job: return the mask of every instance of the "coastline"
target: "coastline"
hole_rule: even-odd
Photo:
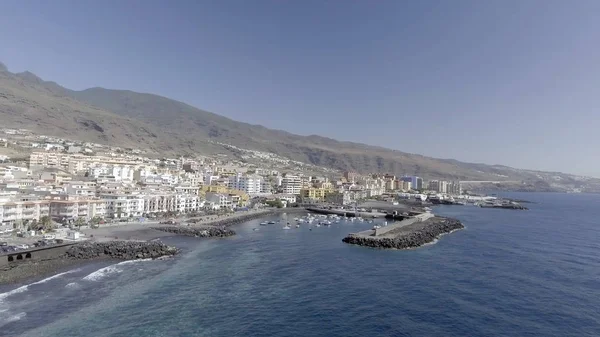
[[[269,209],[232,214],[228,216],[214,217],[216,216],[191,219],[185,219],[190,225],[166,225],[155,222],[141,222],[104,226],[94,229],[86,229],[81,231],[90,239],[76,244],[73,249],[77,251],[77,256],[68,255],[42,260],[12,263],[6,268],[0,271],[0,286],[18,284],[26,282],[35,282],[47,277],[72,269],[84,264],[96,261],[122,261],[176,255],[170,253],[160,239],[164,237],[181,236],[190,236],[206,238],[214,238],[235,235],[235,231],[226,228],[251,220],[276,214],[285,213],[306,212],[305,208],[282,208],[280,209]],[[120,247],[111,254],[105,254],[94,247],[106,247],[106,245]],[[164,255],[156,254],[148,256],[148,247],[157,247],[162,245]],[[90,250],[90,254],[85,254],[86,250]],[[78,247],[88,247],[82,250]]]

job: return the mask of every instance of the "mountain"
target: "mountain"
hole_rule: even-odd
[[[364,173],[376,172],[417,175],[427,178],[470,180],[501,181],[512,189],[539,190],[564,190],[596,188],[600,191],[600,180],[559,173],[553,173],[516,169],[504,166],[466,163],[454,160],[432,158],[364,144],[344,142],[321,136],[300,136],[288,132],[240,122],[161,96],[130,91],[95,88],[79,91],[67,89],[53,82],[44,81],[34,74],[28,72],[13,74],[0,63],[0,122],[5,126],[26,128],[46,134],[127,147],[142,147],[158,153],[231,153],[217,143],[224,143],[247,149],[270,152],[295,160],[342,170],[354,170]]]

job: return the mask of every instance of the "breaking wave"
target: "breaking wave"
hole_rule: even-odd
[[[150,261],[153,259],[141,259],[137,260],[131,260],[125,261],[112,265],[99,269],[84,277],[83,280],[88,281],[98,281],[110,275],[121,273],[123,271],[122,266],[146,261]]]

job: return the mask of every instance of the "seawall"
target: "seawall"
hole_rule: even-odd
[[[360,233],[350,234],[341,241],[346,243],[375,248],[394,249],[407,249],[419,247],[425,244],[432,242],[441,235],[452,232],[456,230],[464,228],[464,225],[459,221],[455,219],[438,217],[432,217],[423,221],[415,221],[400,227],[395,228],[382,234],[376,236],[374,232],[370,235],[366,235],[366,231]]]

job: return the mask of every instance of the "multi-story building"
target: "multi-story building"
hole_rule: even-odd
[[[327,195],[328,194],[333,192],[333,191],[329,189],[319,188],[302,188],[299,193],[303,200],[324,201]]]
[[[388,191],[392,191],[396,190],[396,180],[391,178],[386,178],[385,183],[385,190]]]
[[[188,195],[176,194],[175,203],[176,212],[181,213],[189,213],[194,212],[198,210],[198,196],[189,194]]]
[[[67,199],[63,200],[50,200],[50,217],[55,220],[61,221],[62,220],[72,220],[80,218],[84,219],[88,221],[95,217],[105,218],[106,212],[106,204],[104,200],[94,199]]]
[[[131,167],[127,166],[119,165],[103,165],[99,166],[91,167],[88,170],[88,176],[96,179],[102,177],[114,177],[114,181],[133,181],[134,175],[134,171]]]
[[[421,177],[415,176],[405,176],[400,178],[403,181],[412,183],[411,184],[411,188],[414,190],[422,190],[423,188],[423,180]]]
[[[192,185],[178,185],[180,186],[176,186],[173,188],[176,194],[181,194],[198,195],[200,190],[200,187]]]
[[[227,194],[215,193],[210,192],[206,193],[206,201],[213,203],[222,209],[228,208],[232,208],[233,207],[233,203],[232,201]]]
[[[431,180],[428,185],[428,189],[439,193],[449,193],[448,190],[449,183],[447,181],[439,180]]]
[[[456,195],[460,195],[462,194],[462,190],[461,185],[459,181],[452,181],[454,182],[449,182],[447,188],[447,193],[449,194]]]
[[[99,194],[100,198],[106,201],[106,216],[110,218],[123,218],[141,216],[144,212],[144,199],[142,195],[135,193],[116,193],[112,194]]]
[[[57,168],[61,169],[68,170],[69,164],[70,155],[61,153],[51,152],[34,152],[30,154],[29,165],[30,169],[49,168]]]
[[[228,187],[231,189],[242,191],[249,194],[256,194],[261,193],[261,179],[259,176],[255,175],[244,176],[240,174],[236,175],[228,179]]]
[[[174,194],[149,194],[143,196],[144,202],[144,208],[143,213],[150,214],[170,212],[176,211],[176,198]]]
[[[67,194],[88,197],[94,197],[96,194],[97,183],[93,181],[71,181],[63,185],[64,189]]]
[[[297,195],[300,194],[300,190],[302,189],[302,182],[299,176],[291,175],[288,174],[282,178],[282,182],[281,184],[282,188],[282,192],[285,194],[293,194]]]
[[[50,209],[50,203],[46,200],[22,201],[13,201],[8,198],[2,198],[0,201],[0,233],[5,232],[9,232],[15,229],[19,224],[24,225],[35,220],[38,221],[43,217],[49,215]]]

